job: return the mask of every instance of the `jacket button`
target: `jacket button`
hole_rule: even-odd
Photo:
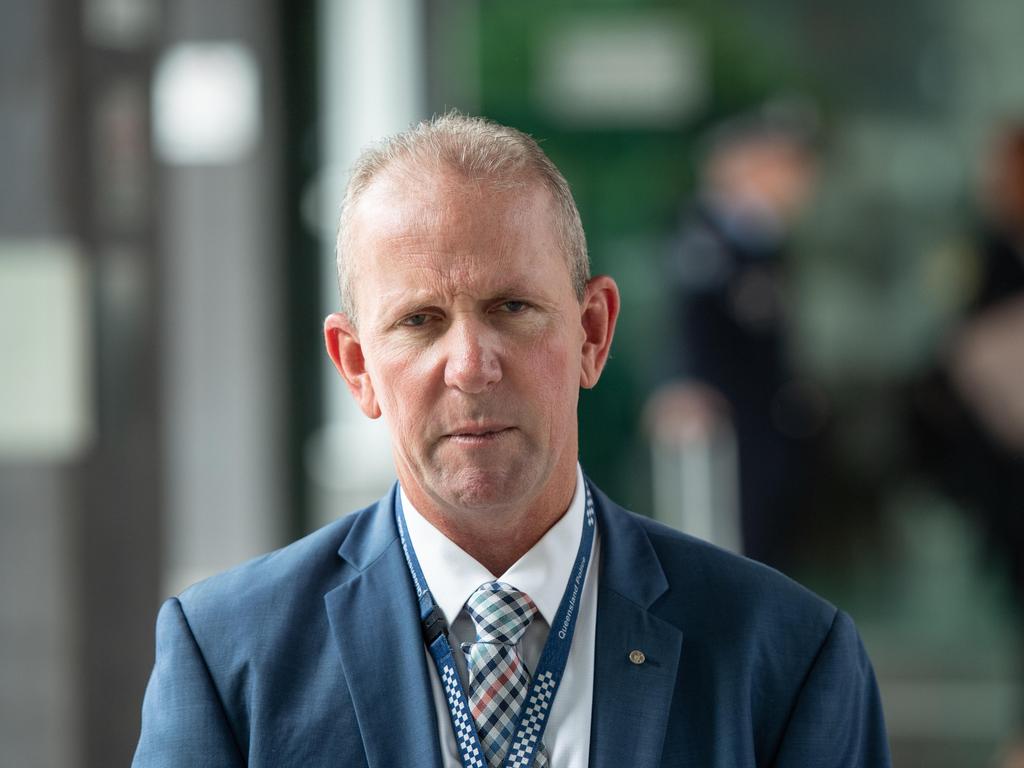
[[[645,654],[640,650],[632,650],[628,656],[630,662],[636,665],[640,665],[644,663],[646,659]]]

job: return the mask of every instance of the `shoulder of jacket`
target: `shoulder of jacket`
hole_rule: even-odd
[[[185,614],[191,618],[199,614],[252,610],[263,603],[289,598],[302,591],[340,578],[343,565],[337,551],[360,515],[366,514],[372,506],[344,516],[281,548],[259,556],[191,585],[178,596]]]
[[[753,618],[767,617],[774,620],[807,622],[828,628],[836,617],[836,607],[792,578],[771,567],[729,551],[633,512],[624,511],[644,530],[654,549],[670,586],[668,602],[679,600],[690,603],[705,602],[716,605],[722,611],[740,611]]]

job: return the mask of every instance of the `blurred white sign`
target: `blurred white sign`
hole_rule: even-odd
[[[542,110],[564,123],[608,127],[672,127],[696,112],[704,103],[708,90],[706,45],[700,34],[681,17],[662,13],[640,14],[627,15],[570,15],[560,19],[545,31],[538,48],[534,84],[534,93]]]
[[[153,82],[153,119],[154,145],[159,159],[172,164],[224,164],[240,160],[255,146],[261,132],[260,105],[260,82],[258,66],[251,52],[239,43],[220,42],[216,43],[182,43],[170,47],[159,60]]]
[[[0,448],[0,458],[7,460],[62,460],[74,458],[88,443],[93,429],[91,373],[93,344],[88,280],[84,263],[69,242],[0,240]]]

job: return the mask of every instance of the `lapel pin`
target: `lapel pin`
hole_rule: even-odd
[[[629,661],[635,665],[640,665],[644,663],[646,659],[646,657],[642,650],[632,650],[628,655]]]

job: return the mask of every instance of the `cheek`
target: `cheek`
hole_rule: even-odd
[[[523,356],[523,371],[530,379],[538,401],[544,403],[552,421],[563,422],[575,413],[575,408],[570,409],[566,408],[566,401],[577,399],[581,366],[581,357],[579,349],[573,345],[573,339],[560,337],[549,342],[533,345]]]
[[[385,352],[376,354],[373,360],[367,360],[367,367],[385,419],[392,423],[403,420],[402,406],[410,400],[408,367],[403,365],[400,359]]]
[[[404,355],[385,352],[378,355],[368,364],[376,395],[385,419],[394,427],[408,427],[426,412],[424,405],[426,394],[423,387],[428,378],[418,369],[415,361]]]

